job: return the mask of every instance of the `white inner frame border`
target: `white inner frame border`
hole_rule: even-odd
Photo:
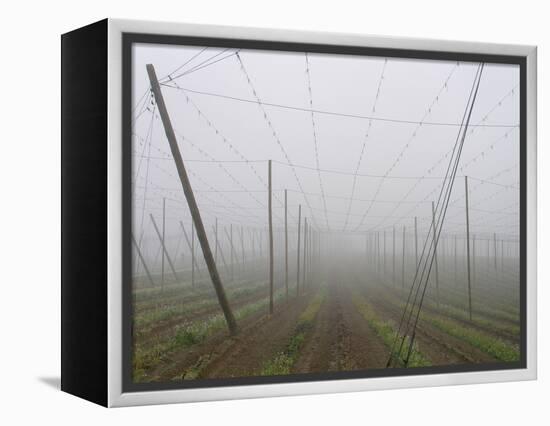
[[[128,20],[109,19],[108,26],[108,210],[108,284],[108,407],[284,396],[450,385],[532,380],[537,379],[537,155],[537,51],[535,46],[495,44],[376,36],[219,26]],[[364,46],[368,47],[518,56],[527,57],[527,83],[527,186],[527,290],[526,294],[527,320],[527,369],[453,373],[390,377],[347,379],[337,380],[185,389],[130,392],[122,392],[122,164],[122,33],[133,33],[222,38],[337,45]]]

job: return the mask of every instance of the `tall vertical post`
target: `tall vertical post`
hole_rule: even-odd
[[[308,217],[304,218],[304,234],[303,255],[303,274],[302,278],[303,288],[304,290],[306,287],[306,271],[307,267],[306,260],[307,251],[308,231],[308,225],[307,218]]]
[[[440,303],[439,282],[438,264],[437,253],[437,245],[436,226],[435,209],[435,205],[432,200],[432,212],[433,234],[433,242],[434,252],[435,272],[436,294],[437,298],[437,302],[438,308]]]
[[[268,214],[269,236],[269,287],[270,291],[269,306],[269,311],[270,315],[273,314],[273,290],[274,268],[273,243],[272,208],[272,162],[273,161],[269,160],[268,165]]]
[[[495,232],[493,237],[494,243],[494,266],[495,272],[497,269],[497,243],[496,234]]]
[[[378,273],[380,273],[381,265],[380,243],[380,233],[381,232],[377,231],[376,237],[377,245],[377,249],[376,247],[377,253],[377,267]]]
[[[386,269],[386,231],[384,228],[383,235],[383,274],[385,277]]]
[[[454,284],[456,288],[457,282],[457,236],[455,233],[454,242]]]
[[[404,290],[405,286],[405,242],[406,228],[407,227],[403,226],[402,246],[402,287]]]
[[[163,248],[161,255],[161,260],[162,258],[161,265],[162,263],[161,274],[161,289],[164,289],[165,277],[165,251]],[[163,208],[162,229],[162,243],[164,249],[165,243],[165,202],[166,200],[163,196]]]
[[[260,258],[263,258],[262,241],[262,229],[259,229],[258,232],[259,239],[258,243],[259,247]]]
[[[233,283],[234,279],[234,254],[233,235],[233,227],[231,223],[230,225],[230,255],[231,275],[231,280]]]
[[[417,218],[415,215],[414,222],[414,226],[415,244],[415,271],[418,267],[418,239],[417,222]]]
[[[298,225],[297,246],[297,277],[296,292],[297,296],[299,295],[300,271],[300,248],[301,226],[301,205],[299,205],[298,221]]]
[[[393,226],[393,252],[392,256],[393,270],[392,277],[393,285],[395,285],[395,271],[396,261],[395,257],[396,253],[396,243],[395,226]]]
[[[196,263],[195,256],[195,229],[194,224],[192,221],[191,228],[191,242],[192,262],[192,286],[194,289],[195,285],[195,261]]]
[[[469,201],[468,180],[466,175],[465,177],[465,194],[466,216],[466,239],[467,271],[468,293],[468,300],[469,316],[470,322],[472,319],[472,305],[471,288],[470,265],[470,252],[469,241],[470,237],[469,222]]]
[[[474,233],[472,236],[472,279],[474,283],[477,283],[476,272],[476,245],[476,236]]]
[[[176,138],[168,113],[156,74],[155,70],[152,64],[147,64],[147,70],[153,93],[164,128],[165,132],[182,186],[194,223],[197,229],[198,237],[217,297],[225,317],[230,334],[236,334],[237,330],[237,325],[225,293],[208,241],[205,229],[183,161]]]
[[[501,239],[500,243],[501,247],[500,255],[501,259],[501,271],[504,271],[504,239]]]
[[[244,237],[244,230],[242,224],[241,227],[240,234],[241,244],[242,260],[242,264],[243,274],[245,271],[245,256]]]
[[[251,235],[252,251],[252,255],[254,259],[256,258],[255,241],[255,229],[252,229],[251,231]]]
[[[284,228],[285,250],[285,283],[286,297],[288,300],[288,227],[287,220],[288,222],[287,209],[287,191],[285,188],[284,195]]]
[[[215,257],[215,261],[217,264],[218,252],[218,220],[216,217],[215,222],[215,254],[214,259]]]

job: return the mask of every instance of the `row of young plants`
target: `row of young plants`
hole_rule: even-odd
[[[314,298],[313,298],[299,318],[293,333],[288,343],[284,349],[278,353],[271,359],[264,363],[259,374],[263,376],[284,375],[290,374],[294,365],[298,358],[299,354],[307,335],[312,329],[318,313],[326,298],[327,290],[324,286]]]
[[[218,306],[218,300],[213,292],[199,299],[181,300],[177,301],[170,305],[166,304],[156,308],[134,315],[134,329],[138,336],[148,333],[152,327],[157,325],[161,322],[183,315],[190,315],[197,311],[207,308]],[[234,301],[258,294],[265,288],[265,283],[260,283],[253,286],[245,286],[228,289],[227,294],[230,301]]]
[[[359,312],[388,348],[392,348],[396,340],[397,330],[396,324],[391,321],[381,319],[376,313],[372,306],[363,296],[354,291],[352,298],[355,306]],[[430,359],[420,351],[416,342],[414,342],[412,351],[408,363],[408,367],[425,367],[431,365]],[[403,366],[403,361],[397,352],[398,348],[394,347],[394,351],[393,356],[400,366]],[[407,348],[410,342],[405,342]]]
[[[170,356],[176,351],[187,348],[202,342],[208,337],[226,328],[225,318],[221,312],[206,319],[198,321],[189,321],[174,327],[174,331],[170,335],[166,336],[159,340],[143,345],[134,345],[133,362],[134,380],[139,381],[143,381],[147,379],[147,372],[157,366],[164,359]],[[237,321],[242,320],[267,308],[269,301],[269,296],[245,305],[238,309],[234,310],[234,316]],[[284,297],[284,290],[279,290],[273,295],[276,303]]]
[[[446,312],[444,307],[440,305],[439,312],[433,309],[429,312],[425,310],[420,314],[420,320],[433,326],[451,336],[457,338],[486,353],[497,360],[506,362],[519,360],[519,346],[514,343],[507,342],[500,338],[494,335],[460,323]],[[386,297],[385,300],[397,307],[401,310],[405,308],[405,303],[401,300]],[[429,307],[434,301],[427,302]],[[507,331],[520,331],[515,329]],[[490,323],[491,327],[496,324]],[[476,324],[475,320],[471,323]],[[467,320],[466,316],[463,320]]]

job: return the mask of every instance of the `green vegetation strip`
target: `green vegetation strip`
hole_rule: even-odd
[[[148,344],[146,348],[136,345],[134,352],[133,362],[134,366],[134,380],[141,381],[144,376],[146,371],[156,365],[169,354],[177,350],[191,346],[201,342],[214,333],[223,329],[226,325],[225,319],[222,312],[203,321],[192,322],[175,327],[175,333],[164,341]],[[239,309],[234,311],[235,319],[238,321],[264,309],[268,306],[269,298],[267,297],[256,302],[246,305]],[[284,291],[280,290],[274,296],[274,300],[278,301],[284,297]]]
[[[210,283],[205,283],[192,287],[187,284],[172,285],[163,289],[157,288],[152,288],[134,291],[133,298],[135,311],[139,312],[143,310],[152,309],[181,301],[189,300],[189,298],[202,297],[206,298],[215,297],[215,293],[214,289]],[[241,288],[246,288],[254,285],[259,281],[245,280],[233,283],[226,290],[235,290]]]
[[[374,330],[388,348],[391,348],[396,338],[396,334],[395,325],[388,321],[383,321],[377,316],[372,307],[361,295],[355,293],[353,296],[353,301],[357,309],[368,323]],[[408,364],[408,367],[419,367],[430,366],[431,362],[419,351],[415,342]],[[397,352],[397,348],[395,348],[393,356],[401,362],[401,358]],[[408,338],[404,345],[408,349],[409,343]]]
[[[430,315],[422,314],[421,319],[450,335],[465,341],[475,347],[501,361],[510,362],[519,360],[519,347],[509,344],[496,337],[491,336],[479,331],[462,326],[451,320]]]
[[[501,361],[509,362],[519,360],[519,348],[515,345],[510,344],[505,342],[499,338],[477,330],[461,325],[451,318],[446,318],[439,314],[429,314],[423,311],[420,316],[420,319],[434,326],[444,332],[452,336],[460,339]],[[474,319],[473,323],[482,324],[483,320]],[[406,304],[401,302],[397,304],[403,310]],[[442,305],[443,310],[450,308],[448,305]],[[495,323],[488,323],[490,327],[495,327]]]
[[[520,332],[520,328],[518,325],[510,324],[504,324],[497,321],[499,320],[493,320],[481,317],[483,313],[479,312],[473,312],[473,316],[472,323],[487,328],[492,328],[496,331],[500,331],[514,336],[518,336]],[[464,321],[469,321],[469,315],[466,310],[449,305],[442,304],[440,307],[442,314],[448,314]],[[431,301],[430,306],[435,309],[437,305]]]
[[[134,327],[137,338],[143,334],[147,334],[152,326],[157,324],[162,321],[166,321],[175,316],[182,315],[205,308],[217,306],[218,302],[213,293],[212,297],[204,299],[198,301],[184,302],[177,304],[160,307],[156,309],[150,310],[135,316],[134,321]],[[252,287],[238,288],[227,291],[229,299],[236,299],[249,296],[257,292],[262,288],[265,288],[265,283]]]
[[[438,308],[436,301],[424,301],[424,305],[425,305],[437,313],[432,314],[434,317],[439,315],[453,317],[458,320],[469,322],[475,325],[488,329],[494,329],[495,332],[499,332],[507,334],[511,337],[518,336],[520,332],[520,329],[518,325],[510,324],[504,324],[495,319],[489,319],[481,317],[481,313],[473,312],[473,319],[470,321],[468,312],[462,308],[446,304],[440,304]],[[405,309],[406,303],[402,301],[397,304],[400,309]],[[395,300],[385,297],[385,300],[389,303],[395,304]]]
[[[323,288],[309,304],[305,310],[300,316],[294,332],[286,348],[264,364],[260,372],[261,376],[284,375],[290,374],[292,368],[298,357],[300,350],[308,332],[312,328],[316,317],[326,296],[326,288]]]

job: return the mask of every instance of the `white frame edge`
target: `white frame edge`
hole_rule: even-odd
[[[108,401],[109,407],[267,397],[376,390],[433,386],[532,380],[537,378],[537,288],[537,140],[537,52],[534,46],[430,40],[422,39],[311,32],[173,23],[109,19],[108,32],[108,264]],[[527,369],[437,374],[416,376],[352,379],[274,384],[134,392],[122,393],[122,238],[121,234],[122,210],[122,33],[135,33],[229,38],[272,41],[361,46],[418,50],[523,56],[527,58],[527,250]]]

